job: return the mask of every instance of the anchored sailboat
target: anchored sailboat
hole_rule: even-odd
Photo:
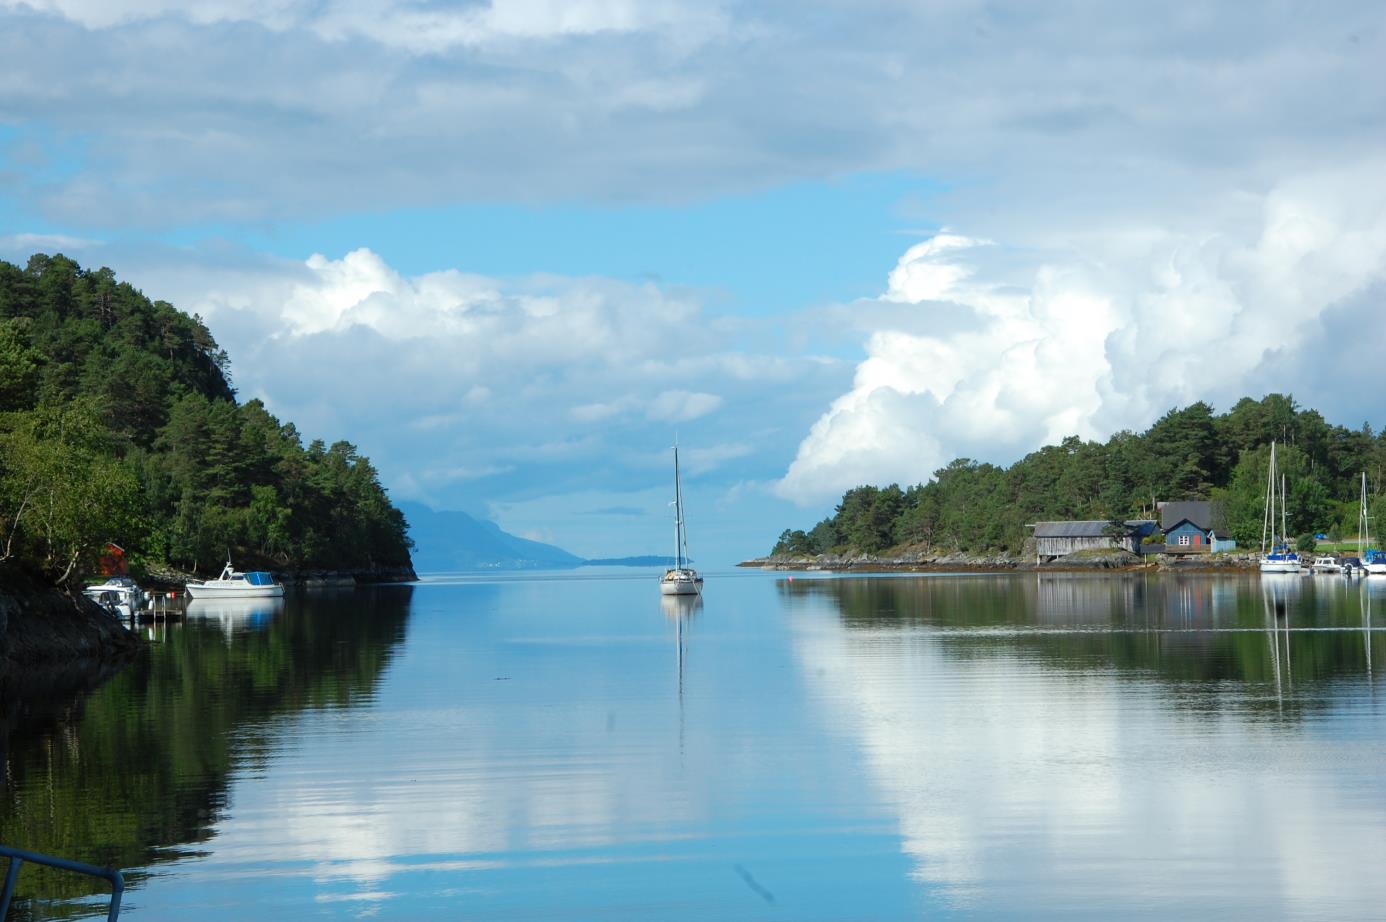
[[[1366,475],[1363,471],[1361,479],[1361,501],[1359,517],[1359,553],[1362,567],[1368,575],[1386,575],[1386,552],[1372,548],[1369,530],[1368,500]]]
[[[1277,481],[1276,444],[1273,440],[1271,445],[1265,509],[1263,522],[1262,555],[1259,570],[1263,573],[1300,573],[1301,565],[1298,555],[1289,549],[1287,531],[1287,514],[1285,506],[1286,484],[1282,474]],[[1277,496],[1279,508],[1280,520],[1276,521]],[[1277,523],[1280,531],[1277,536]]]
[[[677,446],[674,446],[674,456],[676,496],[674,500],[676,532],[676,543],[675,566],[665,572],[660,583],[661,594],[666,596],[681,595],[700,595],[704,579],[689,565],[688,554]]]

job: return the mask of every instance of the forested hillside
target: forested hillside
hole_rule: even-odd
[[[1241,547],[1259,547],[1270,441],[1278,440],[1277,462],[1288,481],[1289,534],[1329,532],[1356,537],[1361,472],[1367,472],[1375,524],[1386,528],[1386,498],[1381,491],[1386,472],[1386,433],[1376,434],[1367,423],[1356,430],[1330,424],[1316,411],[1299,408],[1290,396],[1270,395],[1258,401],[1246,397],[1221,416],[1203,401],[1168,413],[1144,433],[1120,432],[1102,444],[1069,437],[1059,445],[1044,447],[1006,468],[962,458],[935,472],[931,481],[902,490],[898,485],[857,487],[847,492],[835,512],[808,531],[785,530],[772,553],[802,555],[846,551],[876,553],[899,545],[969,551],[1019,551],[1029,532],[1024,525],[1042,520],[1155,518],[1154,503],[1167,500],[1215,499],[1224,501],[1229,529]]]
[[[84,270],[66,257],[36,255],[23,268],[0,261],[0,560],[38,567],[56,582],[73,581],[90,572],[107,541],[122,545],[136,563],[163,564],[203,572],[218,569],[229,552],[241,563],[287,568],[364,569],[406,568],[411,564],[404,517],[389,501],[372,466],[349,442],[312,442],[305,448],[293,423],[281,423],[257,400],[238,405],[227,377],[229,361],[200,319],[148,298],[106,269]]]

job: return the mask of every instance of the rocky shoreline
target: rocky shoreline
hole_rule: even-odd
[[[55,588],[20,568],[0,568],[0,677],[58,669],[77,674],[104,674],[114,664],[124,661],[140,647],[139,637],[84,595]],[[280,570],[276,574],[288,589],[351,588],[360,585],[409,583],[418,579],[411,567],[350,570]],[[189,580],[206,578],[201,575],[159,568],[146,574],[140,581],[143,588],[153,592],[181,591]]]
[[[71,593],[45,585],[30,575],[11,570],[0,574],[0,669],[6,675],[59,665],[66,669],[83,663],[100,672],[103,665],[122,660],[133,654],[140,646],[139,638],[97,604],[78,593]]]
[[[305,569],[285,570],[269,568],[287,589],[346,588],[363,585],[408,583],[417,581],[418,577],[411,567],[382,568],[343,570]],[[167,568],[151,568],[140,584],[147,590],[181,590],[188,582],[217,577],[217,573],[201,574]]]
[[[1041,564],[1035,562],[1033,555],[1022,557],[1003,552],[998,554],[973,554],[961,552],[913,552],[895,555],[848,554],[838,555],[828,554],[809,557],[774,555],[742,561],[738,567],[801,572],[822,571],[871,573],[900,572],[978,572],[997,573],[1016,572],[1167,571],[1190,572],[1221,572],[1257,569],[1257,558],[1250,553],[1188,556],[1164,555],[1138,556],[1122,550],[1096,552],[1084,551]]]

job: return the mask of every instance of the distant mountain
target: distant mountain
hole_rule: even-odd
[[[589,559],[583,562],[587,566],[620,566],[643,567],[673,567],[675,562],[674,558],[666,556],[650,555],[613,558],[605,558]]]
[[[419,503],[401,502],[397,504],[405,515],[415,547],[412,554],[415,570],[420,573],[432,573],[500,569],[548,569],[575,568],[586,563],[583,559],[555,546],[522,538],[505,532],[497,525],[458,511],[435,511]]]

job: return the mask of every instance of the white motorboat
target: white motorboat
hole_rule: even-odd
[[[1336,574],[1343,572],[1343,566],[1335,557],[1329,556],[1320,556],[1315,559],[1310,569],[1315,573],[1332,573]]]
[[[103,583],[87,587],[83,591],[84,595],[101,605],[114,615],[126,618],[130,617],[143,606],[147,596],[129,576],[111,576]]]
[[[1264,574],[1277,573],[1297,574],[1302,572],[1301,562],[1297,554],[1289,549],[1287,533],[1287,518],[1285,504],[1286,483],[1282,474],[1277,484],[1276,444],[1273,440],[1270,455],[1265,510],[1263,522],[1262,557],[1259,571]],[[1279,504],[1280,522],[1276,521],[1277,500]]]
[[[213,580],[188,582],[186,589],[190,597],[196,599],[225,598],[265,598],[280,597],[284,595],[284,587],[269,572],[261,571],[240,572],[235,570],[229,559],[220,576]]]
[[[675,502],[676,544],[675,567],[666,570],[660,582],[660,591],[663,596],[701,595],[704,579],[689,565],[683,508],[677,446],[674,446],[674,457],[676,495]]]

